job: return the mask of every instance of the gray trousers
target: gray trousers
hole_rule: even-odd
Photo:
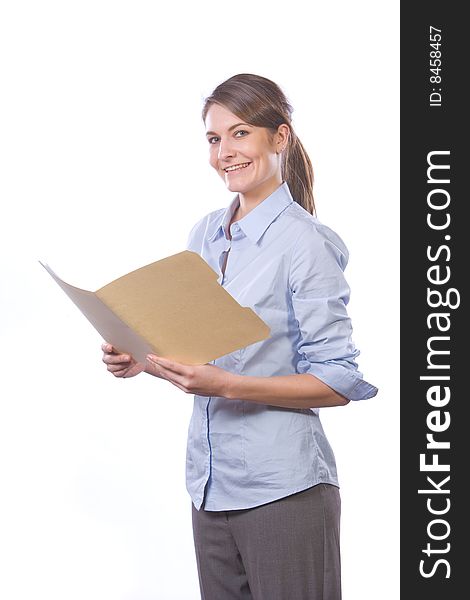
[[[201,596],[201,600],[341,600],[340,549],[340,497],[338,488],[328,484],[319,484],[306,490],[254,508],[228,511],[206,511],[202,508],[198,511],[192,506],[193,533]]]

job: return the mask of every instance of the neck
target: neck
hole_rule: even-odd
[[[269,196],[282,184],[282,179],[279,174],[275,179],[266,181],[255,189],[247,193],[238,192],[239,206],[234,216],[236,220],[242,218]]]

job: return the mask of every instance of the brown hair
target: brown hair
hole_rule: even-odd
[[[315,215],[315,206],[313,196],[313,168],[308,155],[299,139],[296,135],[291,124],[292,107],[280,87],[272,81],[264,77],[252,74],[238,74],[228,79],[217,86],[210,96],[205,99],[202,114],[204,123],[211,104],[222,105],[244,121],[254,126],[267,128],[273,135],[278,129],[279,125],[284,123],[288,125],[290,133],[288,143],[282,157],[281,174],[283,181],[286,181],[294,199],[306,210],[311,214]]]

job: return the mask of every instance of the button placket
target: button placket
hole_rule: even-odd
[[[240,228],[238,223],[233,223],[230,227],[229,241],[228,247],[224,250],[219,258],[219,265],[221,272],[221,285],[225,285],[223,284],[226,283],[227,279],[226,275],[228,259],[230,251],[233,245],[233,242],[239,240],[242,236]]]
[[[228,246],[221,254],[219,258],[219,266],[221,273],[221,285],[223,285],[226,279],[225,275],[228,258],[229,253],[231,249],[231,241]]]

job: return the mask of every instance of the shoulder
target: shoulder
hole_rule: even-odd
[[[293,262],[310,258],[312,260],[319,260],[328,256],[336,260],[341,266],[343,270],[347,265],[349,258],[349,252],[345,243],[341,236],[334,230],[309,213],[296,202],[293,202],[288,208],[286,212],[287,224],[293,235],[292,258]]]
[[[215,230],[219,223],[226,209],[224,208],[220,208],[209,213],[204,216],[197,221],[192,227],[191,232],[196,231],[203,229]]]
[[[206,238],[211,236],[215,231],[220,223],[226,209],[222,208],[210,212],[198,220],[192,227],[188,236],[188,246],[202,242]]]

